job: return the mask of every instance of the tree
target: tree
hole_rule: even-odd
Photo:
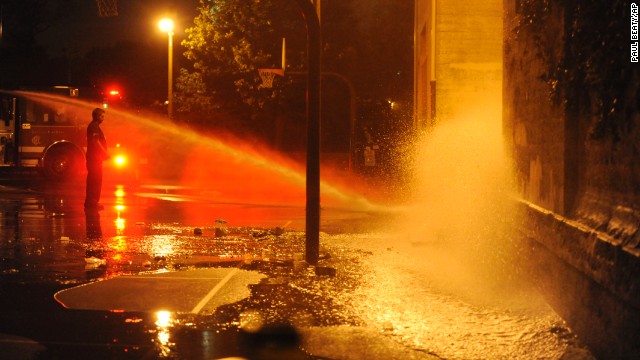
[[[269,103],[278,102],[282,93],[282,88],[276,81],[271,89],[264,89],[258,73],[258,68],[273,68],[280,67],[280,59],[282,38],[286,36],[288,44],[304,43],[304,25],[300,16],[293,5],[282,1],[268,0],[257,0],[251,3],[241,0],[201,0],[198,9],[199,13],[194,20],[194,26],[186,30],[187,38],[181,43],[186,49],[185,55],[192,63],[191,69],[181,69],[176,84],[176,107],[178,112],[189,113],[217,110],[230,113],[239,118],[246,119],[257,112],[269,107]]]
[[[296,133],[293,137],[299,139],[305,135],[298,132],[304,125],[305,104],[304,99],[305,72],[307,39],[306,25],[295,0],[201,0],[193,26],[186,31],[188,38],[181,43],[186,49],[185,55],[193,64],[187,69],[182,69],[176,82],[175,105],[182,118],[188,115],[201,121],[211,121],[215,113],[215,126],[221,126],[221,119],[233,119],[234,125],[243,120],[248,127],[274,138],[276,145],[287,145],[288,140],[278,140],[295,129]],[[351,81],[355,86],[357,96],[380,101],[412,99],[412,44],[413,6],[411,2],[401,4],[392,0],[373,0],[364,2],[355,0],[332,1],[322,1],[322,71],[338,73]],[[344,82],[331,77],[323,77],[322,115],[324,148],[340,152],[349,147],[349,92]],[[262,89],[257,69],[280,66],[281,40],[285,36],[287,43],[287,76],[275,80],[273,89]],[[275,134],[268,132],[275,127]]]

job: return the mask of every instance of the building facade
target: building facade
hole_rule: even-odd
[[[493,0],[485,1],[476,0],[464,1],[415,0],[414,89],[414,125],[418,128],[428,128],[434,126],[437,121],[446,121],[465,111],[471,103],[499,107],[501,102],[502,66],[502,1]]]
[[[450,121],[469,108],[499,109],[501,126],[514,177],[518,217],[516,236],[526,245],[529,270],[553,307],[599,358],[639,358],[640,350],[637,340],[640,327],[640,165],[640,67],[628,58],[634,42],[628,37],[633,8],[627,1],[493,0],[487,1],[415,0],[414,125],[415,129],[428,129]]]

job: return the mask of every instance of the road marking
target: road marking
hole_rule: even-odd
[[[216,285],[190,312],[194,314],[198,314],[202,309],[220,289],[240,270],[237,268],[235,268],[231,271],[218,283]]]
[[[149,276],[127,275],[122,275],[121,278],[124,279],[150,279],[155,280],[159,279],[166,280],[164,279],[173,280],[221,280],[221,278],[217,277],[191,277],[163,276]]]

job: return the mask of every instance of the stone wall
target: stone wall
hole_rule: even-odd
[[[640,310],[637,306],[638,300],[638,289],[636,279],[640,276],[637,258],[621,250],[613,240],[575,222],[539,208],[530,203],[522,202],[519,210],[528,218],[530,227],[523,228],[521,245],[525,248],[526,259],[521,262],[534,282],[545,296],[547,301],[579,337],[580,342],[588,346],[597,359],[638,359],[640,354],[640,344],[637,340],[640,329]],[[585,275],[585,268],[594,277],[599,281]],[[616,288],[606,288],[600,284],[608,284]]]
[[[511,145],[521,195],[526,200],[562,215],[579,220],[622,241],[629,251],[637,252],[640,221],[640,91],[639,66],[629,66],[628,43],[613,44],[610,49],[598,50],[609,53],[598,58],[586,58],[580,54],[593,52],[585,38],[590,25],[584,18],[599,14],[576,11],[576,7],[598,7],[586,1],[576,2],[533,0],[505,0],[505,43],[504,48],[503,119],[506,138]],[[617,29],[603,30],[595,28],[590,36],[603,44],[616,40]],[[593,22],[611,26],[603,13],[603,18],[595,18]],[[623,14],[610,14],[625,19],[613,23],[628,23],[628,15]],[[613,81],[609,78],[619,72],[618,80]],[[533,8],[539,4],[538,14],[528,9]]]
[[[583,275],[581,280],[575,277],[562,280],[564,270],[557,266],[536,270],[547,282],[542,286],[550,291],[554,307],[582,337],[600,358],[638,358],[640,349],[636,344],[640,303],[640,168],[639,66],[633,67],[628,58],[628,40],[618,35],[628,33],[629,15],[623,1],[504,0],[504,31],[503,118],[505,137],[512,152],[523,212],[522,237],[541,245],[553,257]],[[577,311],[577,299],[587,305],[588,311]],[[606,326],[606,330],[593,328],[597,325]]]
[[[563,213],[565,209],[565,174],[564,170],[565,160],[565,104],[554,105],[549,100],[549,90],[547,85],[541,78],[546,66],[544,60],[540,58],[534,40],[535,35],[517,31],[519,20],[514,1],[505,1],[505,26],[503,101],[503,122],[507,140],[511,145],[520,194],[524,199],[559,213]],[[562,48],[563,30],[562,13],[558,9],[549,16],[548,34],[542,34],[546,43],[553,48],[553,55],[558,56],[557,52]]]

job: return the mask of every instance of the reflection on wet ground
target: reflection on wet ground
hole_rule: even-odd
[[[155,186],[136,189],[120,187],[106,188],[103,195],[104,211],[84,213],[81,196],[69,189],[47,189],[3,188],[0,204],[0,291],[0,348],[23,354],[34,353],[43,358],[149,358],[210,359],[234,356],[263,359],[265,350],[277,358],[530,359],[590,358],[558,316],[544,302],[538,294],[519,279],[489,282],[475,287],[457,277],[444,275],[448,266],[441,261],[450,255],[436,243],[408,243],[394,235],[374,231],[364,232],[373,215],[350,212],[325,212],[325,228],[336,230],[321,234],[321,258],[318,268],[301,267],[305,235],[300,232],[304,219],[304,208],[207,202],[207,191]],[[52,298],[57,291],[122,275],[184,271],[214,267],[237,267],[265,275],[259,283],[249,284],[249,297],[196,313],[184,313],[65,309]]]
[[[359,268],[351,270],[361,275],[359,284],[346,297],[343,302],[351,304],[356,317],[412,348],[449,359],[560,359],[567,352],[581,352],[574,337],[566,326],[530,285],[518,278],[506,279],[484,279],[478,271],[469,279],[460,273],[453,275],[441,259],[451,254],[436,244],[416,246],[402,243],[398,237],[387,234],[371,233],[367,234],[331,237],[335,252],[350,253],[358,260],[344,263],[351,263]],[[458,264],[457,269],[464,268],[468,264]],[[358,250],[354,249],[354,242],[358,243]]]
[[[331,300],[290,287],[286,278],[294,270],[294,257],[300,261],[304,252],[304,235],[295,229],[302,227],[304,208],[246,204],[221,204],[208,202],[206,191],[169,186],[151,186],[132,189],[116,186],[103,189],[104,211],[84,211],[82,194],[74,190],[84,187],[58,187],[36,184],[35,186],[3,187],[0,202],[1,212],[0,271],[2,296],[0,300],[0,344],[19,353],[39,351],[42,358],[82,358],[86,355],[120,358],[162,357],[175,358],[212,358],[242,354],[242,349],[260,349],[255,344],[247,347],[246,342],[273,343],[268,337],[291,339],[284,329],[272,329],[270,325],[300,320],[309,325],[348,324],[330,304]],[[53,295],[61,290],[123,275],[177,271],[220,266],[242,266],[251,271],[270,274],[274,277],[252,286],[250,300],[198,314],[173,314],[171,324],[163,330],[158,329],[153,314],[105,309],[101,311],[82,311],[66,310],[53,300]],[[268,333],[239,331],[241,318],[247,318],[247,314],[255,314]],[[284,351],[299,358],[309,358],[295,345],[293,353],[285,344]],[[352,218],[349,213],[341,218]],[[155,294],[138,294],[142,297]]]

